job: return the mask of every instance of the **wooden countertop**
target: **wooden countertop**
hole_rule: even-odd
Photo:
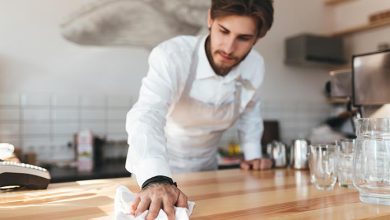
[[[372,205],[361,203],[356,190],[350,190],[336,186],[333,191],[318,191],[310,184],[308,172],[280,169],[265,171],[244,171],[237,169],[176,175],[175,179],[180,187],[196,204],[191,219],[220,219],[229,220],[234,219],[238,220],[265,219],[333,219],[390,219],[390,206]],[[4,192],[0,192],[0,219],[12,220],[17,219],[40,220],[45,219],[49,220],[56,219],[113,219],[113,205],[116,186],[121,184],[125,185],[133,191],[138,191],[134,178],[118,178],[116,179],[90,180],[66,183],[50,184],[48,190]]]

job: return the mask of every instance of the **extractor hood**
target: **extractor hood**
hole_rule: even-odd
[[[323,36],[311,34],[302,34],[287,38],[285,42],[285,60],[286,64],[290,65],[309,66],[332,66],[345,64],[345,60],[343,50],[343,39],[338,37],[333,37]]]

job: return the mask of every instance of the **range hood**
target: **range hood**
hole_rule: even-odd
[[[302,34],[287,38],[285,42],[285,63],[289,65],[308,66],[321,66],[325,67],[345,64],[346,62],[344,57],[343,46],[343,39],[338,37],[333,37],[323,36],[311,34]]]

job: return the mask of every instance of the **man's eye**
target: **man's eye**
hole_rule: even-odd
[[[251,38],[243,37],[242,37],[237,38],[241,41],[249,41],[250,39]]]

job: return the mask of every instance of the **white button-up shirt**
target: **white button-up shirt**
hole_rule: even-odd
[[[149,178],[159,175],[171,177],[171,173],[168,162],[166,140],[164,132],[167,117],[180,97],[188,76],[193,51],[198,38],[190,36],[180,36],[167,41],[154,48],[149,57],[149,70],[147,76],[143,79],[138,101],[127,114],[126,129],[128,133],[128,139],[129,149],[127,158],[126,167],[129,171],[136,175],[139,186]],[[235,81],[240,75],[243,87],[241,92],[240,115],[238,122],[238,128],[240,143],[246,160],[261,158],[261,148],[260,144],[263,127],[263,123],[260,112],[259,88],[262,82],[264,74],[264,61],[260,54],[252,50],[242,62],[234,68],[224,77],[216,75],[211,66],[206,55],[205,46],[206,37],[203,37],[198,52],[198,61],[195,79],[189,96],[200,101],[218,106],[234,101]]]

